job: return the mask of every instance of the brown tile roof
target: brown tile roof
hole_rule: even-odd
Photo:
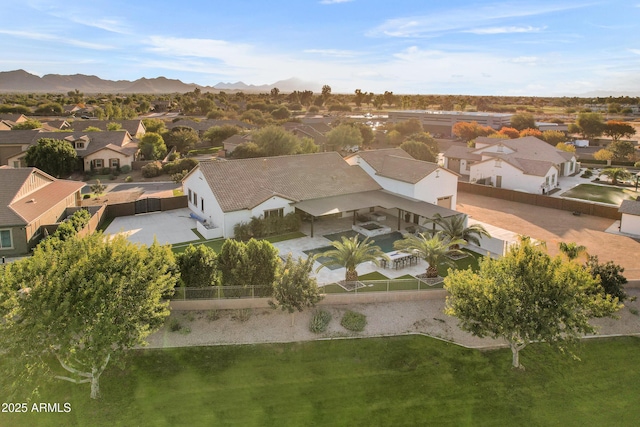
[[[224,161],[203,161],[198,166],[221,207],[224,212],[228,212],[245,209],[251,209],[276,194],[293,201],[298,201],[381,189],[381,187],[358,166],[349,166],[337,152],[321,153]]]
[[[628,200],[623,200],[619,208],[618,212],[624,214],[628,214],[633,215],[640,216],[640,201]]]
[[[393,148],[391,149],[386,149],[362,151],[354,155],[359,156],[375,170],[378,175],[397,180],[410,183],[416,183],[439,168],[437,164],[414,159],[410,155],[400,148]]]
[[[3,184],[0,188],[0,225],[25,225],[33,221],[46,212],[62,200],[80,190],[85,184],[77,181],[57,180],[35,168],[17,168],[1,167],[0,172],[0,180]],[[52,181],[41,186],[37,189],[16,200],[15,197],[33,173],[40,174],[52,180]]]
[[[85,150],[77,150],[78,156],[83,157],[96,152],[110,145],[113,150],[122,152],[125,154],[132,150],[122,150],[125,148],[136,147],[137,152],[137,144],[131,142],[131,135],[125,130],[116,131],[88,132],[43,132],[35,130],[20,130],[0,133],[0,145],[18,145],[27,144],[32,145],[36,144],[39,139],[45,138],[60,139],[72,142],[88,137],[90,141]]]

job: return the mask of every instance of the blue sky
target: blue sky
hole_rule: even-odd
[[[88,0],[81,1],[25,0],[7,2],[2,9],[0,71],[23,69],[34,74],[89,74],[113,80],[163,76],[201,85],[241,81],[250,84],[269,84],[292,77],[333,87],[333,92],[352,92],[357,88],[378,93],[390,90],[397,94],[546,95],[582,94],[602,90],[640,95],[640,0],[543,0],[511,1],[425,0],[421,1],[335,0],[208,1]]]

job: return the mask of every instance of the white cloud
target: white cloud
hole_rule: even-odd
[[[411,37],[422,37],[431,36],[446,32],[463,32],[483,27],[484,25],[507,19],[528,17],[584,7],[586,4],[556,4],[542,5],[535,3],[527,4],[517,3],[494,3],[488,5],[446,10],[427,15],[398,18],[390,19],[368,32],[368,36]]]
[[[510,60],[514,63],[518,63],[534,65],[540,61],[540,58],[533,56],[521,56]]]
[[[640,49],[627,49],[631,52],[637,55],[640,55]],[[640,7],[639,5],[638,7]]]
[[[87,42],[80,40],[71,39],[55,35],[30,31],[0,30],[0,34],[4,34],[19,38],[43,41],[48,41],[70,45],[95,50],[107,50],[114,49],[114,47],[107,45]]]
[[[306,53],[332,57],[347,58],[357,56],[358,52],[346,50],[330,49],[306,49],[302,52]]]
[[[463,32],[476,34],[479,35],[507,34],[518,33],[528,33],[539,32],[545,29],[547,27],[540,27],[526,26],[522,27],[514,26],[503,26],[501,27],[495,27],[477,28],[463,31]]]

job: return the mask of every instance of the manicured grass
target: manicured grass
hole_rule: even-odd
[[[561,194],[562,197],[566,197],[616,205],[620,205],[623,200],[634,200],[640,193],[630,189],[610,186],[606,186],[590,184],[580,184],[575,187]]]
[[[70,402],[71,413],[36,414],[0,414],[0,424],[10,426],[155,426],[194,425],[285,426],[384,425],[485,426],[506,425],[546,426],[633,426],[640,418],[640,370],[636,369],[640,338],[632,337],[584,341],[579,348],[581,362],[552,351],[543,345],[532,345],[523,350],[521,360],[527,370],[512,370],[510,349],[480,352],[426,337],[403,337],[263,345],[225,346],[132,351],[125,371],[110,365],[101,378],[102,401],[89,400],[89,384],[76,385],[60,381],[42,387],[37,402]]]
[[[465,269],[470,268],[475,271],[477,271],[479,267],[478,261],[484,256],[475,252],[463,248],[460,250],[469,256],[459,259],[453,261],[456,265],[456,269]],[[448,271],[449,267],[445,266],[438,266],[438,272],[439,276],[444,277],[448,276]]]
[[[197,149],[188,151],[187,156],[193,156],[207,154],[214,154],[221,150],[223,148],[221,147],[208,147],[210,148]]]
[[[191,244],[195,246],[204,245],[213,249],[216,253],[220,252],[223,244],[226,239],[222,238],[206,240],[194,229],[191,230],[201,237],[201,239],[187,242],[178,243],[172,246],[172,251],[177,254],[182,252]],[[307,236],[301,232],[291,232],[285,234],[268,237],[261,239],[274,243],[298,238]]]
[[[184,194],[183,190],[181,189],[174,189],[173,191],[173,195],[174,197],[183,196]]]

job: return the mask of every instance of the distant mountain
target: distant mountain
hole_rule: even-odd
[[[148,79],[144,78],[133,81],[121,80],[115,81],[102,79],[96,76],[79,74],[69,75],[48,74],[41,77],[29,73],[23,70],[0,72],[0,92],[33,92],[66,93],[77,89],[82,93],[183,93],[190,92],[197,88],[204,92],[223,90],[236,90],[248,92],[268,92],[276,86],[281,92],[290,92],[296,90],[307,90],[320,91],[320,86],[314,83],[307,82],[294,78],[279,81],[271,85],[248,85],[242,82],[230,83],[220,83],[214,87],[197,85],[193,83],[187,84],[179,80],[160,77]]]

